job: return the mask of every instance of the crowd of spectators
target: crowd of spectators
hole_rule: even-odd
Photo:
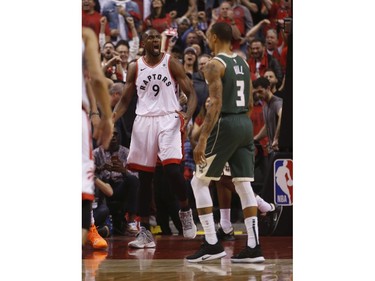
[[[215,22],[226,22],[232,26],[232,51],[244,57],[249,65],[253,82],[260,77],[266,77],[270,82],[270,93],[282,100],[285,83],[285,76],[287,65],[288,36],[291,31],[292,7],[291,0],[188,0],[150,0],[146,1],[132,0],[82,0],[82,25],[93,29],[98,37],[102,67],[108,82],[113,108],[122,92],[122,86],[125,82],[129,62],[140,57],[143,53],[141,38],[142,33],[152,27],[162,34],[162,49],[180,60],[186,72],[191,79],[197,94],[198,105],[191,124],[199,120],[199,115],[208,96],[208,90],[201,70],[212,54],[207,42],[207,32]],[[117,122],[114,139],[116,150],[104,151],[100,147],[96,148],[94,156],[102,155],[95,161],[98,167],[96,176],[113,187],[114,193],[105,200],[110,206],[110,213],[115,221],[115,228],[120,233],[134,233],[135,213],[136,191],[138,187],[137,176],[122,168],[121,165],[126,165],[125,155],[130,142],[131,128],[136,113],[131,108],[124,117]],[[194,164],[189,153],[189,128],[185,140],[185,159],[184,174],[188,185],[191,178]],[[255,136],[264,124],[262,112],[263,102],[257,99],[254,107],[256,111],[251,115],[257,131]],[[265,157],[269,147],[276,140],[269,140],[266,135],[260,142]],[[165,234],[170,234],[167,221],[168,211],[166,209],[161,220]],[[111,163],[111,156],[114,152],[118,153],[121,148],[119,167]],[[161,188],[162,176],[160,176],[156,195],[158,200],[160,194],[164,192]],[[178,224],[176,217],[177,208],[172,206],[170,216]],[[111,210],[118,202],[123,203],[118,210]],[[135,108],[136,99],[131,107]],[[131,181],[131,188],[126,184]],[[181,232],[181,225],[176,228]]]

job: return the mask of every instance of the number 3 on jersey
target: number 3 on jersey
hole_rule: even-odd
[[[238,89],[237,94],[239,98],[239,100],[236,100],[236,104],[238,107],[245,106],[244,88],[244,81],[240,80],[241,81],[237,81],[237,87]]]

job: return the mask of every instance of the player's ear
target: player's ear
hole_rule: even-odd
[[[217,34],[212,34],[213,41],[216,42],[217,38]]]

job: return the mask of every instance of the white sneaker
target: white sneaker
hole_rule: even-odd
[[[179,215],[183,230],[183,236],[186,238],[194,239],[196,236],[197,232],[197,228],[194,222],[191,208],[190,210],[185,212],[179,211]]]
[[[136,236],[136,238],[135,240],[128,243],[129,248],[130,247],[142,249],[143,248],[152,248],[156,247],[153,236],[152,236],[151,232],[144,227],[140,227],[140,230]]]

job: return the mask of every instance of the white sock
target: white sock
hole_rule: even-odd
[[[262,198],[258,195],[256,195],[256,199],[258,206],[258,210],[262,213],[264,213],[269,212],[274,210],[274,208],[271,204],[267,202]]]
[[[220,209],[220,224],[222,228],[225,233],[229,233],[232,229],[232,224],[230,220],[231,209],[230,208],[228,209]]]
[[[93,214],[93,210],[91,210],[91,225],[95,225],[95,222]]]
[[[213,213],[208,213],[210,214],[200,215],[198,216],[202,225],[205,234],[205,238],[208,243],[212,245],[216,244],[218,241],[216,234],[215,225],[213,215]]]
[[[258,224],[258,220],[257,216],[253,216],[248,218],[247,218],[244,220],[247,231],[248,237],[247,244],[250,248],[254,248],[255,246],[259,244]]]

